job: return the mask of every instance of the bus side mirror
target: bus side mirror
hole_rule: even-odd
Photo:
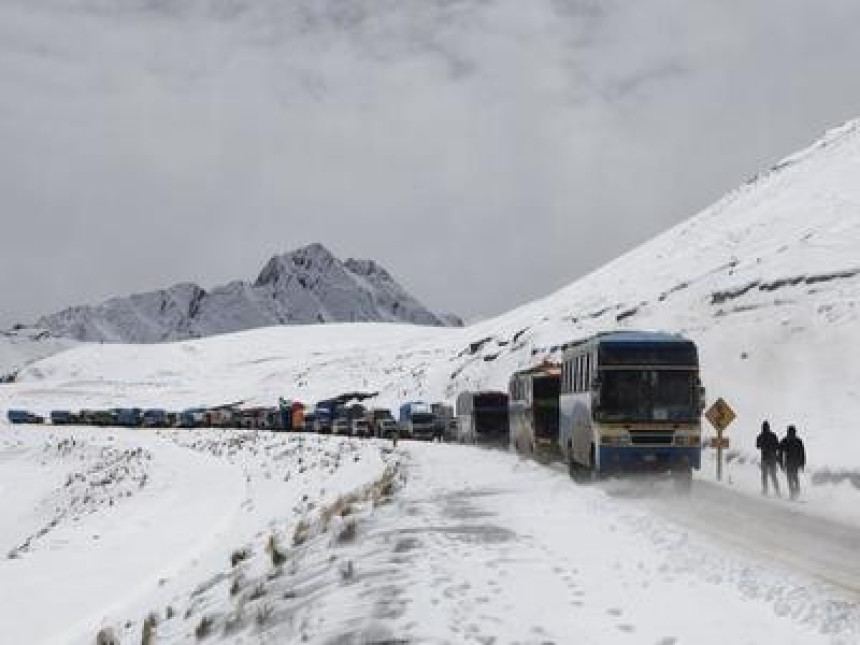
[[[699,399],[699,406],[700,412],[704,412],[706,405],[706,388],[700,385],[698,389]]]

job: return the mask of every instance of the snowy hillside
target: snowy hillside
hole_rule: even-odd
[[[349,260],[342,262],[320,244],[313,244],[271,259],[253,283],[237,281],[207,291],[194,284],[184,283],[162,290],[113,299],[99,305],[74,307],[40,319],[37,324],[57,336],[86,341],[145,343],[188,339],[275,325],[370,321],[379,322],[400,322],[424,325],[462,324],[459,320],[436,315],[428,310],[395,281],[387,271],[372,260]]]
[[[13,379],[18,371],[25,366],[36,361],[66,350],[80,344],[76,341],[64,338],[55,338],[48,330],[27,328],[7,331],[0,331],[0,382]]]
[[[557,293],[506,314],[464,329],[363,324],[272,328],[208,339],[156,346],[86,346],[52,357],[24,370],[19,383],[0,389],[0,408],[24,404],[45,412],[53,406],[77,407],[127,404],[180,406],[240,399],[272,403],[279,394],[310,401],[349,390],[379,391],[379,401],[388,404],[415,398],[453,400],[460,390],[478,387],[505,388],[510,372],[550,356],[560,356],[560,345],[599,330],[618,328],[663,329],[687,334],[699,343],[710,400],[722,395],[739,413],[731,432],[733,446],[750,453],[760,420],[767,416],[780,432],[787,423],[795,423],[806,440],[813,468],[858,468],[860,437],[853,426],[860,399],[860,123],[854,122],[832,132],[810,148],[787,159],[691,219]],[[279,289],[293,276],[276,260],[249,289]]]
[[[386,643],[733,643],[856,644],[860,629],[857,589],[856,529],[803,517],[775,502],[737,495],[710,500],[704,491],[691,500],[634,501],[595,487],[574,486],[566,474],[498,451],[405,442],[393,451],[389,442],[317,435],[211,430],[140,430],[16,427],[0,434],[0,555],[0,626],[6,643],[91,645],[95,643],[308,643],[320,645]],[[705,528],[687,525],[702,509],[718,518]],[[714,536],[714,524],[733,531],[729,546]],[[790,521],[793,530],[768,533]]]

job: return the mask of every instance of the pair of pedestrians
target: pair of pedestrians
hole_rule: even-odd
[[[796,429],[792,424],[788,426],[786,436],[780,441],[775,433],[771,431],[769,423],[766,419],[762,424],[762,429],[756,440],[756,446],[761,452],[762,495],[767,495],[770,481],[776,495],[780,496],[779,484],[776,471],[778,465],[785,471],[789,490],[790,499],[795,500],[798,496],[800,491],[799,478],[799,471],[805,467],[805,449],[802,440],[797,436]]]

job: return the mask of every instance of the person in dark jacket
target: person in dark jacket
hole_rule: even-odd
[[[785,470],[788,483],[790,499],[794,500],[798,497],[800,490],[798,472],[805,467],[805,450],[803,442],[796,435],[796,429],[793,425],[789,425],[787,429],[787,434],[782,440],[779,445],[779,458]]]
[[[756,440],[756,448],[760,451],[761,457],[762,495],[768,495],[768,479],[771,482],[775,493],[779,496],[779,486],[776,473],[780,452],[780,443],[776,434],[771,431],[769,423],[766,419],[762,424],[762,429]]]

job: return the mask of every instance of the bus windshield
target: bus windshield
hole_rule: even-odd
[[[597,419],[605,421],[695,421],[699,418],[698,395],[698,378],[695,370],[627,369],[602,371],[601,378],[602,382],[599,406],[597,410]]]

